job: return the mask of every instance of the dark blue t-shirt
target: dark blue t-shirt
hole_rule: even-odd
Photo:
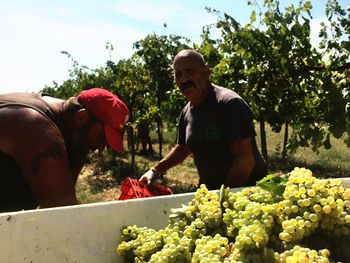
[[[253,150],[256,161],[256,169],[254,169],[248,184],[253,186],[254,182],[267,174],[265,164],[257,148],[255,140],[256,133],[253,124],[253,116],[251,111],[245,101],[235,92],[226,88],[213,85],[204,101],[198,106],[192,108],[189,102],[181,112],[179,123],[178,140],[178,145],[186,145],[191,149],[198,172],[200,177],[199,184],[205,184],[210,189],[219,189],[225,180],[233,161],[233,156],[230,150],[230,145],[231,141],[249,138],[250,136],[252,139]]]

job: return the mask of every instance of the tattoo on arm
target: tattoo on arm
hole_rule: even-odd
[[[33,174],[38,174],[40,168],[40,164],[44,161],[46,160],[43,160],[47,158],[58,159],[62,159],[63,157],[62,149],[60,145],[58,143],[54,143],[48,147],[36,156],[33,160],[31,165],[31,169]]]

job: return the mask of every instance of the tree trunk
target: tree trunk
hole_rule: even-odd
[[[136,165],[135,156],[135,140],[134,131],[133,127],[128,125],[126,128],[127,130],[127,134],[128,148],[131,154],[131,163],[130,172],[133,176],[134,174]]]
[[[150,135],[150,131],[149,127],[150,125],[148,120],[141,120],[137,127],[137,134],[136,151],[138,151],[140,143],[141,145],[141,150],[138,152],[142,155],[146,155],[154,152],[153,148],[153,144]]]
[[[163,159],[162,158],[162,122],[163,121],[159,120],[157,122],[157,130],[159,145],[159,160]]]
[[[288,132],[288,130],[289,126],[287,120],[285,123],[285,127],[284,136],[283,143],[282,156],[282,160],[285,161],[286,159],[287,154],[287,150],[286,147],[287,149],[288,135],[289,137]]]
[[[162,158],[162,125],[162,118],[160,114],[157,118],[157,130],[159,146],[159,160],[163,159]],[[157,105],[159,112],[161,108],[161,101],[162,101],[160,93],[160,89],[158,87],[157,98]]]
[[[267,147],[266,136],[265,123],[263,119],[264,118],[260,118],[259,124],[260,122],[260,127],[261,151],[262,155],[265,160],[267,165],[268,165],[268,154]]]

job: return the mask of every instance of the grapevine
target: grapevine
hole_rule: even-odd
[[[288,174],[278,175],[270,175],[258,182],[256,186],[248,187],[236,192],[224,187],[218,192],[208,190],[205,185],[201,185],[190,202],[180,208],[172,209],[168,221],[168,225],[163,229],[157,230],[145,227],[131,226],[124,227],[121,231],[123,241],[117,245],[117,254],[123,257],[126,262],[185,262],[194,263],[217,262],[244,263],[275,262],[279,263],[300,262],[350,262],[350,256],[347,247],[350,240],[350,189],[342,185],[341,179],[317,179],[309,169],[297,167]]]

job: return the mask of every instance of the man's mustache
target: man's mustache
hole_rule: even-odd
[[[192,86],[195,86],[195,83],[192,81],[188,81],[180,85],[180,90],[182,91]]]

